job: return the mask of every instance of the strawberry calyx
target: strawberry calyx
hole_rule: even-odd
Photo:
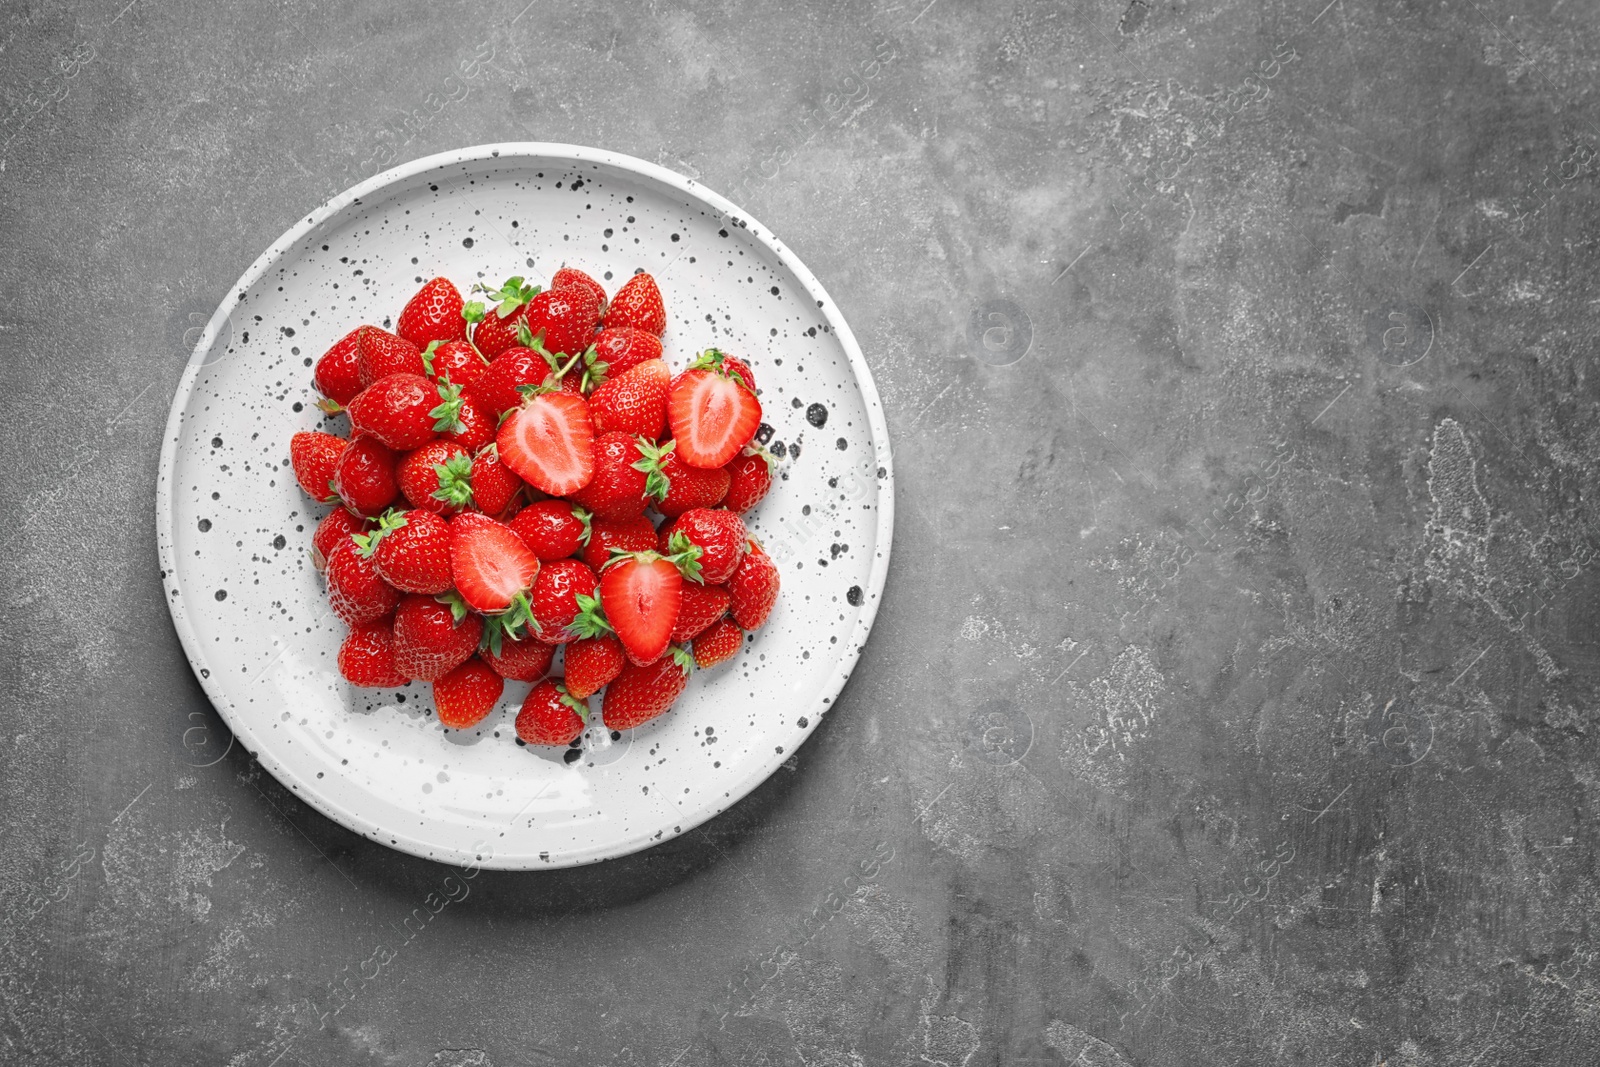
[[[750,385],[737,370],[732,369],[725,364],[726,354],[717,348],[709,348],[697,356],[687,369],[708,369],[724,378],[731,380],[748,389]]]
[[[701,547],[691,542],[683,531],[677,530],[670,536],[667,547],[669,552],[664,558],[675,565],[686,580],[694,581],[698,584],[704,584],[700,562],[703,552]]]
[[[432,340],[422,352],[422,357],[425,369],[425,373],[430,376],[434,375],[433,361],[437,348],[443,343],[439,340]]]
[[[537,621],[533,619],[526,594],[519,594],[513,600],[512,607],[505,612],[486,617],[480,647],[489,651],[495,656],[501,656],[505,640],[518,641],[526,639],[528,635],[523,623],[531,621],[534,634],[540,632]],[[519,607],[518,598],[522,602]]]
[[[429,412],[429,417],[436,419],[433,429],[441,433],[462,432],[465,428],[460,418],[460,413],[463,406],[462,387],[452,383],[447,373],[439,382],[437,388],[442,402]],[[434,345],[430,344],[430,352]]]
[[[614,628],[605,616],[602,603],[598,597],[577,593],[575,599],[580,611],[567,626],[568,632],[578,638],[591,638],[614,632]]]
[[[593,516],[591,512],[579,505],[573,504],[572,509],[572,516],[582,524],[582,532],[579,537],[579,543],[583,546],[588,546],[593,532],[592,526]]]
[[[589,720],[590,710],[588,703],[571,695],[564,683],[557,682],[554,686],[558,693],[560,702],[578,715],[586,726]]]
[[[539,354],[555,369],[554,356],[544,348],[543,341],[546,329],[542,328],[536,334],[529,328],[525,320],[517,322],[516,337],[519,344],[534,351]]]
[[[695,669],[695,662],[693,656],[687,649],[680,645],[669,645],[668,653],[674,661],[687,676]]]
[[[439,487],[431,494],[433,498],[441,500],[457,508],[467,508],[473,501],[471,481],[472,458],[463,453],[451,457],[443,463],[433,465],[433,470],[438,477]]]
[[[506,319],[540,292],[540,286],[526,284],[522,276],[511,276],[496,290],[481,283],[475,284],[471,292],[487,295],[495,305],[495,312],[498,318]],[[465,303],[462,313],[464,319],[470,323],[479,322],[487,316],[486,302],[477,300]]]
[[[776,457],[760,442],[753,441],[741,449],[741,454],[747,456],[760,456],[764,461],[770,473],[777,463]]]
[[[661,468],[661,464],[669,453],[673,452],[676,446],[675,440],[669,440],[664,444],[658,446],[648,438],[641,435],[636,438],[636,444],[642,458],[631,465],[635,469],[647,474],[645,494],[658,501],[665,500],[670,491],[671,483],[669,478]]]
[[[609,364],[605,361],[598,359],[597,347],[591,344],[583,353],[584,369],[580,384],[582,391],[587,393],[608,381]]]
[[[378,520],[378,527],[368,532],[351,535],[359,553],[364,558],[371,558],[383,538],[388,534],[407,525],[407,520],[403,511],[391,507]]]
[[[344,406],[329,397],[323,397],[314,402],[314,406],[316,407],[326,415],[332,416],[341,413],[345,410]]]
[[[453,624],[458,626],[471,610],[457,590],[452,589],[437,595],[434,599],[438,602],[447,606],[451,609]]]
[[[494,616],[506,633],[516,638],[520,629],[535,634],[542,634],[542,627],[535,616],[527,589],[514,594],[509,606],[503,611]]]

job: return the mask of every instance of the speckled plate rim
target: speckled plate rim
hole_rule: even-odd
[[[521,158],[604,165],[634,174],[701,203],[736,222],[770,250],[818,304],[848,358],[867,413],[877,466],[883,469],[877,504],[877,529],[868,594],[831,678],[819,695],[800,742],[807,739],[833,705],[860,656],[877,614],[891,555],[894,512],[893,463],[887,425],[871,371],[850,328],[819,281],[785,245],[741,208],[690,178],[636,157],[594,148],[550,142],[511,142],[476,146],[420,158],[378,174],[333,197],[286,232],[242,274],[209,321],[190,356],[169,411],[160,457],[156,502],[158,553],[165,580],[177,593],[164,595],[185,653],[208,698],[249,754],[290,790],[333,821],[395,849],[424,859],[504,870],[552,870],[626,856],[658,842],[654,826],[599,849],[578,849],[541,859],[538,853],[485,854],[419,839],[400,829],[378,825],[340,804],[279,761],[248,718],[230,703],[189,619],[175,552],[173,474],[182,423],[207,355],[243,295],[308,234],[362,199],[396,183],[459,164]],[[774,773],[788,755],[776,753],[730,785],[724,804],[711,802],[673,817],[685,833],[736,804]]]

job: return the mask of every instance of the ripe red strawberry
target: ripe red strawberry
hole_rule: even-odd
[[[462,512],[451,520],[450,560],[454,585],[467,605],[482,613],[498,613],[514,607],[519,618],[531,618],[527,595],[540,568],[539,560],[506,525],[478,512]]]
[[[364,326],[357,333],[357,367],[363,390],[380,379],[396,373],[424,375],[426,367],[418,346],[394,334],[373,326]]]
[[[394,661],[392,619],[387,616],[353,627],[342,642],[337,659],[338,667],[342,676],[353,685],[370,688],[394,688],[405,684],[409,679],[395,668]]]
[[[631,326],[645,330],[659,337],[665,330],[667,323],[662,296],[651,274],[640,272],[631,277],[616,293],[606,311],[605,322],[606,327]]]
[[[701,668],[709,668],[730,659],[737,654],[744,640],[745,633],[732,619],[722,618],[694,639],[693,648],[696,665]]]
[[[773,479],[774,457],[765,447],[757,443],[749,444],[723,468],[731,475],[727,493],[722,502],[730,510],[741,514],[751,509],[763,499],[771,487]]]
[[[565,646],[565,682],[572,695],[580,699],[586,699],[613,680],[628,661],[620,643],[612,634],[580,639]]]
[[[337,502],[339,496],[332,488],[333,473],[339,458],[349,443],[346,439],[327,433],[310,431],[294,433],[290,443],[292,467],[300,487],[315,500],[326,503]]]
[[[395,589],[411,593],[436,594],[449,590],[452,580],[449,557],[450,529],[448,523],[432,511],[420,509],[403,512],[392,509],[382,516],[376,529],[370,533],[354,535],[354,540],[363,555],[372,557],[380,576]]]
[[[396,455],[375,437],[363,436],[355,439],[344,449],[335,468],[333,480],[335,490],[346,506],[362,515],[377,516],[393,502],[399,492],[395,477]]]
[[[483,618],[469,612],[460,598],[447,594],[443,599],[413,593],[401,598],[394,617],[394,643],[395,667],[410,678],[429,681],[437,680],[470,658],[478,646],[484,629]]]
[[[458,386],[466,386],[479,377],[490,365],[472,344],[464,340],[441,342],[432,342],[423,351],[423,360],[429,376],[440,381],[448,380]]]
[[[681,606],[683,578],[674,562],[653,552],[645,552],[618,558],[603,570],[600,582],[600,599],[607,620],[616,633],[631,661],[640,664],[653,662],[666,651]]]
[[[553,496],[570,496],[588,484],[594,474],[594,440],[593,425],[587,404],[581,396],[563,392],[544,392],[530,397],[525,404],[501,423],[497,438],[500,459],[530,485]]]
[[[619,431],[627,434],[658,438],[665,426],[668,393],[671,377],[667,364],[661,359],[646,361],[618,375],[613,375],[592,393],[589,402],[597,433]]]
[[[433,412],[441,410],[442,388],[421,374],[397,373],[378,379],[350,402],[348,409],[353,435],[370,434],[392,449],[403,451],[418,448],[437,437],[436,423],[441,418]]]
[[[516,719],[515,726],[518,737],[526,744],[559,746],[569,744],[581,735],[587,723],[589,712],[588,703],[570,694],[566,686],[558,682],[547,680],[541,682],[530,690]]]
[[[492,362],[508,349],[517,343],[518,326],[525,322],[528,302],[539,292],[539,287],[528,284],[518,275],[507,279],[497,291],[481,285],[474,286],[474,292],[486,294],[492,306],[487,307],[483,301],[476,300],[465,303],[462,314],[465,321],[473,325],[471,337],[473,343],[484,356]]]
[[[581,353],[588,347],[600,318],[599,302],[589,289],[580,286],[542,291],[529,300],[525,325],[546,351],[561,357],[563,363],[567,357]]]
[[[333,402],[334,410],[346,404],[362,390],[362,386],[357,357],[357,341],[362,327],[357,327],[336,342],[319,358],[314,369],[313,381],[317,389]]]
[[[723,618],[729,607],[731,598],[727,589],[720,585],[703,586],[692,582],[684,582],[682,589],[682,601],[678,616],[672,631],[671,640],[678,643],[689,641]]]
[[[397,473],[400,489],[412,506],[448,516],[470,505],[473,501],[472,482],[473,463],[471,457],[461,445],[452,441],[436,440],[406,455],[400,462]]]
[[[343,506],[332,509],[319,523],[312,538],[312,559],[318,570],[324,569],[328,558],[339,542],[349,540],[352,535],[363,532],[367,528],[368,520],[356,515]]]
[[[753,374],[745,362],[736,357],[723,353],[719,350],[713,350],[721,360],[721,364],[731,379],[738,383],[743,385],[753,393],[759,393]]]
[[[453,283],[442,277],[435,277],[424,284],[405,306],[397,320],[396,334],[422,349],[433,342],[465,341],[466,325],[462,316],[463,298]]]
[[[661,529],[658,543],[662,553],[678,553],[684,549],[674,543],[674,536],[681,534],[686,542],[700,549],[699,564],[701,581],[710,585],[723,584],[733,574],[748,543],[748,531],[738,515],[727,509],[692,509]]]
[[[623,432],[611,432],[595,437],[592,449],[592,476],[578,491],[553,494],[568,496],[600,519],[616,520],[641,516],[646,505],[646,492],[651,486],[647,472],[656,466],[641,447],[640,440]]]
[[[347,625],[353,627],[379,619],[394,610],[401,596],[381,578],[372,560],[362,555],[354,540],[347,539],[336,544],[329,557],[326,572],[330,605],[335,614]]]
[[[562,266],[552,278],[550,289],[561,289],[573,286],[586,288],[594,295],[597,307],[603,307],[607,300],[606,293],[602,285],[588,274],[574,267]]]
[[[659,337],[649,331],[629,326],[617,326],[607,325],[595,338],[593,342],[598,360],[606,365],[605,375],[616,377],[645,362],[662,357],[663,349]]]
[[[705,353],[673,381],[669,392],[668,417],[679,455],[686,464],[709,469],[723,466],[752,440],[761,423],[761,406],[754,393],[731,379],[726,364],[715,349]]]
[[[443,419],[437,424],[446,426],[440,433],[443,437],[460,445],[469,452],[475,452],[494,440],[498,427],[498,414],[490,412],[474,395],[464,393],[458,397],[446,400],[445,406],[460,403],[453,411],[454,422]]]
[[[657,545],[656,529],[648,517],[640,515],[629,519],[619,520],[594,519],[591,523],[591,535],[582,552],[582,560],[597,572],[613,557],[613,548],[629,552],[639,552],[653,550]]]
[[[498,356],[482,374],[464,389],[464,393],[474,399],[497,418],[505,411],[520,406],[523,400],[519,387],[542,384],[550,373],[550,366],[543,356],[529,348],[518,346],[507,349]]]
[[[602,705],[603,721],[608,729],[621,730],[637,727],[663,714],[685,689],[692,664],[692,658],[683,648],[673,647],[672,652],[645,666],[626,664],[607,688]]]
[[[776,566],[753,539],[728,584],[731,596],[730,615],[746,631],[758,630],[767,620],[777,600],[780,584],[779,574]]]
[[[581,561],[574,559],[557,559],[541,565],[531,595],[534,616],[539,625],[537,633],[540,640],[553,644],[565,644],[580,635],[568,629],[583,609],[583,600],[593,601],[598,583],[595,573]]]
[[[472,459],[471,483],[474,505],[487,515],[498,517],[504,514],[524,487],[522,480],[501,460],[496,444],[489,444],[479,451]]]
[[[590,515],[586,510],[563,499],[550,499],[536,502],[524,507],[510,522],[510,526],[542,562],[576,555],[587,541],[590,533]]]
[[[679,459],[673,442],[669,442],[663,453],[659,468],[669,485],[667,495],[656,503],[657,509],[667,518],[675,518],[692,509],[714,507],[723,501],[728,492],[731,478],[727,468],[703,469],[690,466]]]
[[[483,720],[493,709],[503,693],[504,679],[478,657],[472,657],[434,682],[433,687],[435,706],[440,723],[448,728],[459,729],[468,728]]]
[[[502,635],[498,652],[491,647],[481,648],[479,655],[498,673],[510,680],[529,682],[543,678],[548,671],[554,658],[556,646],[541,641],[529,632],[516,639]]]

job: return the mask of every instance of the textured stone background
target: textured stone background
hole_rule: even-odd
[[[1047,3],[591,4],[9,2],[0,5],[0,342],[4,355],[4,727],[0,741],[0,1062],[286,1065],[751,1064],[1587,1064],[1600,1060],[1600,950],[1595,935],[1600,657],[1595,382],[1599,9],[1578,0]],[[151,516],[160,425],[190,344],[234,277],[307,209],[381,166],[468,143],[519,139],[589,143],[663,162],[735,198],[794,248],[840,302],[872,364],[895,437],[900,509],[894,563],[879,625],[837,711],[768,785],[702,831],[621,862],[566,873],[472,878],[376,847],[307,810],[235,748],[194,681],[162,605]]]

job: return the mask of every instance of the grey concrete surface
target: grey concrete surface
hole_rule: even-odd
[[[1597,835],[1597,323],[1600,8],[1571,0],[1044,3],[510,3],[8,2],[0,6],[0,342],[4,355],[3,729],[0,733],[0,1063],[461,1065],[586,1064],[1526,1065],[1600,1062]],[[463,144],[515,139],[590,143],[668,164],[733,197],[792,246],[839,300],[874,368],[898,451],[898,539],[879,625],[836,711],[767,786],[702,831],[623,861],[566,873],[457,875],[366,842],[305,808],[235,748],[192,677],[162,603],[151,519],[160,428],[188,346],[233,279],[307,209],[381,166]]]

